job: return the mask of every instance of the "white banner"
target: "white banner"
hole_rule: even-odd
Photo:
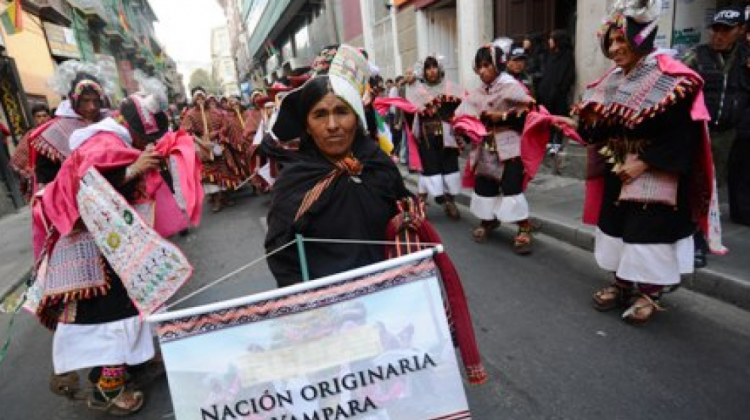
[[[387,263],[391,268],[383,269],[383,264],[365,268],[292,287],[218,305],[155,316],[177,420],[226,420],[231,419],[274,420],[454,420],[471,418],[447,322],[435,265],[428,252],[415,261],[413,254]]]

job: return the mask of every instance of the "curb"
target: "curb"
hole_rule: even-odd
[[[19,287],[30,279],[32,272],[32,268],[29,268],[22,274],[8,284],[4,285],[7,287],[0,289],[0,307],[2,307],[7,298],[9,298]]]
[[[709,268],[697,269],[693,274],[683,276],[681,286],[694,292],[699,293],[750,311],[750,283],[737,277]],[[564,221],[556,220],[545,215],[535,214],[532,210],[531,218],[537,232],[542,233],[548,236],[590,252],[594,251],[594,228],[586,225],[578,225]],[[468,208],[470,204],[470,197],[465,194],[461,194],[456,197],[457,202]],[[411,177],[404,177],[406,184],[416,190],[417,182]]]

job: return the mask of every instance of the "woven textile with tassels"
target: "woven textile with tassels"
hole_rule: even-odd
[[[465,295],[462,284],[454,265],[446,253],[438,253],[434,258],[439,271],[446,299],[446,311],[455,343],[460,351],[469,382],[473,384],[479,384],[487,381],[487,374],[482,364]],[[389,222],[386,235],[388,241],[393,241],[395,245],[389,245],[386,250],[386,256],[390,259],[421,250],[424,243],[442,243],[439,235],[426,219],[424,204],[416,199],[410,197],[397,202],[399,213]]]

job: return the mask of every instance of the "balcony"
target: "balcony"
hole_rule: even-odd
[[[81,11],[88,21],[91,26],[102,28],[108,24],[108,20],[106,11],[100,0],[68,0],[69,4]]]
[[[23,3],[23,7],[32,14],[36,14],[43,20],[63,26],[70,26],[72,22],[71,10],[64,0],[25,0]]]

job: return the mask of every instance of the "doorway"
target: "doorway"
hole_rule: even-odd
[[[458,64],[457,21],[457,12],[454,4],[453,6],[438,8],[431,8],[426,11],[426,16],[428,23],[428,31],[427,35],[428,45],[428,54],[437,54],[443,56],[443,65],[445,72],[445,77],[452,82],[457,82],[459,79]],[[421,60],[426,57],[420,57]]]

